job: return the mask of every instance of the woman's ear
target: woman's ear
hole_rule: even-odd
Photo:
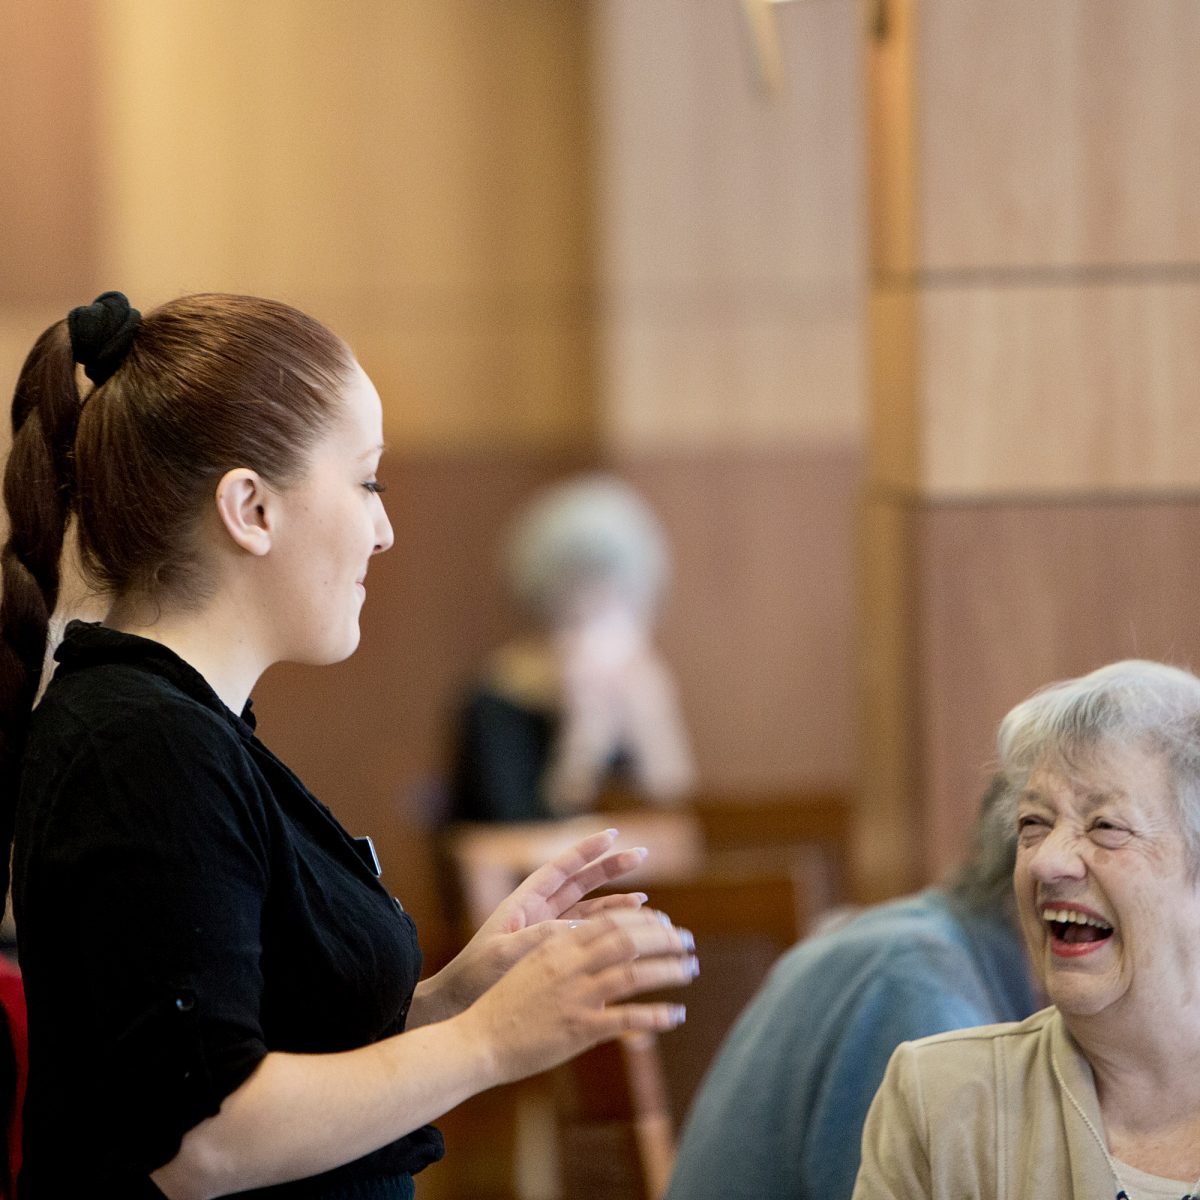
[[[238,547],[254,556],[263,556],[270,550],[272,542],[274,496],[255,472],[247,468],[236,468],[226,473],[218,482],[215,494],[217,513],[226,531]]]

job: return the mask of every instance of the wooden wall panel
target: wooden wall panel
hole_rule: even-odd
[[[1008,0],[1003,4],[950,0],[926,0],[917,7],[914,56],[919,154],[919,265],[928,270],[1200,261],[1200,112],[1194,72],[1200,56],[1200,8],[1191,0]]]
[[[1161,279],[1099,281],[1089,284],[926,286],[918,296],[921,393],[919,476],[925,495],[955,495],[1175,490],[1200,486],[1200,411],[1194,381],[1200,377],[1200,272],[1192,282]]]
[[[865,633],[873,700],[866,710],[866,804],[897,816],[923,814],[917,872],[926,877],[945,867],[964,846],[995,724],[1011,704],[1042,683],[1127,653],[1174,656],[1187,642],[1200,422],[1194,395],[1200,330],[1200,159],[1190,151],[1200,134],[1200,101],[1192,82],[1200,41],[1200,9],[1188,0],[1130,6],[1117,0],[1020,0],[1000,6],[950,0],[888,0],[885,35],[869,51],[872,235],[871,490],[877,543],[864,546],[865,577],[885,593],[867,596],[866,611],[908,613]]]
[[[605,402],[600,418],[604,442],[621,452],[635,453],[643,449],[711,451],[723,445],[747,448],[784,444],[832,444],[859,436],[863,419],[864,369],[864,291],[850,284],[766,299],[744,294],[710,302],[694,295],[667,297],[630,296],[611,306],[602,330],[600,385]]]
[[[0,7],[0,195],[4,201],[0,226],[0,306],[25,306],[33,302],[59,299],[85,290],[94,274],[96,221],[95,194],[101,149],[97,144],[97,78],[94,50],[95,5],[89,0],[11,0]]]
[[[248,6],[229,0],[115,0],[103,7],[104,119],[108,147],[103,256],[114,277],[147,306],[183,291],[213,288],[278,295],[318,314],[358,346],[387,393],[390,438],[405,445],[554,444],[593,437],[595,396],[592,391],[585,14],[582,6],[532,0],[383,3],[378,0],[269,0]]]
[[[623,453],[735,444],[757,446],[845,441],[859,436],[863,420],[863,132],[858,14],[851,4],[789,5],[773,13],[783,53],[783,89],[774,99],[759,91],[741,6],[721,0],[603,0],[593,5],[598,250],[597,273],[601,294],[599,359],[606,441]]]
[[[645,453],[617,458],[617,466],[642,492],[664,521],[677,567],[662,630],[662,648],[677,671],[704,787],[729,791],[828,786],[851,788],[858,778],[857,683],[853,670],[854,520],[863,464],[857,444],[839,446],[721,451],[705,455]]]
[[[1200,591],[1200,500],[1159,501],[1123,499],[1048,504],[1019,500],[980,504],[924,506],[917,517],[920,598],[914,622],[920,650],[919,688],[922,699],[920,727],[926,870],[935,875],[952,863],[966,847],[965,834],[993,762],[995,730],[1008,709],[1045,683],[1083,673],[1123,657],[1145,657],[1200,669],[1200,627],[1196,619],[1196,598]]]

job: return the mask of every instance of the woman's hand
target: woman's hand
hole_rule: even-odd
[[[679,1025],[686,1015],[682,1005],[667,1002],[621,1003],[643,992],[689,984],[698,973],[692,936],[652,910],[612,908],[585,919],[572,919],[534,949],[458,1018],[473,1039],[488,1050],[495,1079],[505,1083],[549,1068],[628,1030],[668,1031]]]
[[[440,972],[418,985],[410,1016],[411,1027],[456,1015],[476,1000],[537,945],[563,931],[567,922],[585,920],[607,912],[638,910],[647,901],[644,893],[628,893],[587,899],[588,894],[640,866],[646,853],[642,848],[608,854],[618,832],[610,829],[587,837],[534,872],[495,910],[464,949]]]

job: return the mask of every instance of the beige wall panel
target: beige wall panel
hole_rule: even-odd
[[[759,91],[740,5],[719,0],[605,0],[593,5],[599,253],[597,271],[603,295],[600,355],[608,435],[622,449],[716,442],[726,437],[763,444],[814,437],[840,440],[862,427],[861,356],[863,165],[861,43],[856,5],[835,3],[782,6],[774,15],[783,51],[784,87],[773,99]]]
[[[392,319],[381,324],[379,312],[333,323],[345,335],[381,393],[387,441],[392,448],[440,447],[451,453],[474,447],[514,445],[547,449],[592,446],[595,427],[591,320],[565,312],[543,320],[504,308],[491,312],[438,313],[414,303],[393,310]]]
[[[672,304],[650,306],[632,302],[613,313],[603,326],[604,347],[598,386],[606,401],[601,415],[606,443],[619,451],[736,446],[765,446],[858,439],[862,428],[864,308],[861,292],[831,292],[803,303],[795,299],[739,303],[735,297],[707,305],[690,296]]]
[[[275,294],[317,312],[356,345],[370,343],[378,372],[398,382],[392,404],[417,406],[432,397],[433,415],[403,406],[394,423],[432,441],[501,436],[537,444],[592,433],[585,300],[590,288],[585,13],[582,6],[541,2],[268,0],[249,6],[226,0],[115,0],[103,10],[108,175],[104,253],[114,276],[145,305],[189,289],[233,289]],[[511,424],[489,418],[497,381]],[[399,331],[390,348],[380,329]]]
[[[918,523],[919,603],[914,628],[921,647],[918,724],[921,729],[927,872],[936,875],[965,851],[967,830],[994,757],[994,730],[1008,709],[1040,686],[1125,657],[1147,657],[1200,668],[1200,632],[1194,617],[1200,587],[1200,501],[1163,502],[1123,500],[1114,503],[941,505],[924,510]]]
[[[0,193],[4,211],[0,224],[0,304],[25,305],[38,300],[59,300],[85,291],[95,272],[94,238],[96,229],[95,188],[98,168],[93,0],[8,0],[0,6]]]
[[[675,573],[662,628],[662,648],[676,671],[703,787],[733,791],[796,787],[853,789],[858,779],[854,662],[854,515],[862,468],[860,447],[854,442],[769,450],[761,447],[687,453],[641,452],[617,457],[616,467],[640,489],[662,519],[674,553]]]
[[[1088,286],[928,288],[920,293],[921,331],[920,486],[930,495],[1185,489],[1200,486],[1200,412],[1194,383],[1200,376],[1200,283],[1111,284]]]
[[[919,266],[934,269],[1200,262],[1200,90],[1195,85],[1200,54],[1200,6],[1193,0],[1022,0],[922,0],[917,11],[915,56],[919,169]]]
[[[380,0],[268,0],[250,7],[228,0],[116,0],[105,9],[108,127],[115,159],[111,192],[114,264],[134,274],[148,290],[173,293],[182,278],[232,277],[242,283],[324,294],[387,292],[394,286],[500,292],[516,284],[576,284],[586,256],[585,177],[579,140],[584,118],[581,19],[568,17],[574,6],[539,3],[385,3]]]

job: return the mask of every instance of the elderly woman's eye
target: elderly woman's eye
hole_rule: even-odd
[[[1089,832],[1097,843],[1106,847],[1113,847],[1124,843],[1131,835],[1131,831],[1125,827],[1111,820],[1100,818],[1092,822]]]
[[[1047,821],[1042,817],[1030,814],[1020,814],[1017,819],[1017,827],[1019,835],[1026,837],[1035,836],[1047,828]]]

